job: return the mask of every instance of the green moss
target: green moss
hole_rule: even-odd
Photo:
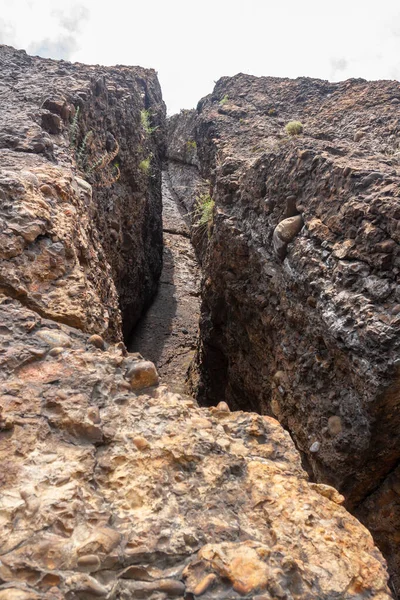
[[[286,124],[285,129],[287,133],[287,134],[292,136],[301,134],[303,131],[303,126],[301,122],[297,121],[291,121]]]
[[[224,106],[229,100],[229,98],[227,94],[226,93],[220,101],[219,100],[219,105],[222,106]]]
[[[151,158],[150,156],[145,159],[142,160],[139,164],[139,169],[145,173],[145,174],[149,174],[151,167]]]
[[[194,151],[198,148],[197,147],[196,141],[192,140],[188,140],[186,143],[187,149],[190,151]]]

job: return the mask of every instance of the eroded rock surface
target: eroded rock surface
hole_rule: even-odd
[[[392,567],[400,573],[397,478],[400,455],[400,429],[398,357],[400,343],[399,230],[400,205],[399,120],[400,84],[396,82],[367,82],[358,79],[336,84],[303,78],[296,81],[240,75],[219,80],[212,94],[198,103],[197,115],[182,113],[170,131],[170,155],[188,161],[187,169],[195,169],[193,159],[184,159],[188,140],[195,140],[199,175],[210,182],[209,191],[216,203],[211,234],[203,267],[201,334],[197,365],[201,379],[193,381],[200,401],[212,405],[224,398],[232,407],[253,409],[276,416],[291,433],[316,479],[338,486],[352,509],[357,509],[387,553]],[[290,121],[301,121],[303,134],[290,136],[284,126]],[[175,183],[193,197],[193,191],[185,176]]]
[[[148,183],[148,163],[138,162],[149,135],[139,114],[149,100],[145,90],[157,85],[154,73],[139,69],[86,67],[30,58],[6,47],[0,50],[5,77],[2,89],[8,114],[0,126],[2,168],[0,185],[2,251],[0,296],[0,600],[182,599],[333,599],[390,599],[385,563],[367,530],[341,506],[343,498],[331,487],[309,483],[289,435],[273,417],[230,411],[225,401],[210,409],[198,407],[193,399],[173,393],[161,385],[154,365],[139,354],[128,354],[121,339],[117,291],[123,308],[143,305],[144,288],[135,276],[157,272],[143,263],[153,227],[157,238],[157,216],[139,233],[130,226],[131,207],[139,224],[151,214],[152,200],[159,197],[157,161],[152,167],[153,184]],[[82,97],[81,141],[70,149],[66,128],[70,128],[71,93]],[[90,124],[94,138],[110,139],[108,150],[96,145],[81,149]],[[138,185],[135,205],[128,204],[129,185]],[[11,79],[14,86],[14,104],[9,103]],[[39,87],[47,107],[42,114]],[[128,285],[122,284],[125,265]]]
[[[192,399],[169,392],[165,386],[140,389],[138,373],[143,372],[142,386],[156,383],[150,366],[137,355],[127,354],[122,344],[98,348],[80,331],[45,319],[13,299],[1,297],[0,309],[2,327],[1,412],[0,457],[2,465],[0,505],[1,530],[0,599],[12,600],[119,598],[266,598],[362,598],[389,599],[384,563],[367,530],[339,504],[344,500],[333,488],[308,483],[289,434],[271,417],[241,412],[231,413],[224,402],[212,409],[198,408]]]
[[[17,295],[27,304],[49,317],[89,331],[101,332],[111,339],[120,336],[121,324],[116,288],[127,335],[156,291],[162,260],[160,161],[164,151],[165,108],[155,72],[137,67],[96,67],[36,58],[6,46],[0,46],[1,88],[0,136],[1,174],[1,257],[8,260],[0,275],[0,288],[7,287],[7,293]],[[141,115],[145,110],[153,128],[143,127]],[[150,157],[149,169],[142,162]]]

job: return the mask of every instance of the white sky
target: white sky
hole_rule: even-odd
[[[154,67],[158,72],[169,114],[195,106],[200,98],[211,92],[215,81],[222,76],[242,72],[251,74],[295,77],[304,75],[337,81],[353,77],[372,79],[400,79],[400,0],[131,0],[61,0],[0,0],[0,43],[8,44],[41,56],[103,65],[122,64]]]

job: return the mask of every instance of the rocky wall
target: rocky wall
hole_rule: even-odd
[[[136,597],[151,600],[240,599],[390,599],[385,562],[367,530],[342,507],[343,497],[329,486],[309,483],[289,434],[271,417],[231,410],[223,400],[211,409],[199,408],[193,399],[172,393],[160,383],[154,365],[137,354],[129,354],[121,340],[118,292],[123,306],[129,307],[129,295],[145,298],[137,273],[153,273],[145,252],[158,218],[150,212],[156,208],[158,169],[156,150],[148,136],[158,135],[162,153],[162,128],[140,116],[146,101],[145,88],[156,86],[155,74],[141,69],[88,67],[32,58],[2,46],[0,89],[5,101],[0,123],[1,270],[0,275],[0,580],[0,600],[129,600]],[[146,228],[132,230],[129,211]],[[146,146],[131,147],[133,134]],[[134,267],[120,280],[129,258]],[[135,234],[133,247],[127,242]]]
[[[2,258],[6,259],[0,277],[0,287],[50,318],[116,339],[121,335],[121,309],[126,337],[155,292],[161,268],[162,248],[160,161],[165,151],[164,130],[165,108],[155,72],[136,67],[95,67],[30,57],[24,52],[0,46],[2,105],[0,116],[0,145],[2,176]],[[65,286],[73,281],[73,285],[65,295]],[[143,114],[149,123],[143,124]]]
[[[274,415],[291,433],[313,479],[334,485],[345,495],[348,507],[360,513],[389,557],[393,568],[398,572],[398,508],[400,500],[397,490],[400,422],[398,379],[400,337],[399,236],[400,198],[399,125],[400,84],[396,82],[369,82],[357,79],[337,84],[303,78],[292,80],[240,75],[219,80],[212,94],[199,102],[196,120],[182,113],[180,126],[173,129],[170,143],[175,156],[187,139],[195,141],[200,175],[207,181],[215,206],[203,269],[200,339],[193,384],[200,402],[211,406],[223,398],[230,406]],[[292,135],[285,128],[290,121],[300,122],[299,135]],[[391,492],[381,497],[380,488]]]

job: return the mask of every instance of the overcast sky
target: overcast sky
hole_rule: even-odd
[[[195,106],[201,97],[211,92],[215,81],[220,77],[241,72],[259,75],[295,77],[304,75],[337,81],[353,77],[372,79],[400,79],[400,0],[166,0],[123,0],[103,2],[99,0],[0,0],[0,42],[24,49],[30,54],[94,64],[122,64],[154,67],[158,72],[169,114]]]

